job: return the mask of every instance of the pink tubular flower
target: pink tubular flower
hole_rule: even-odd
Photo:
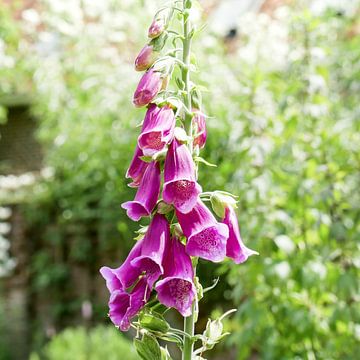
[[[134,199],[133,201],[127,201],[120,206],[127,211],[127,215],[134,221],[138,221],[141,217],[148,216],[152,213],[151,212],[156,204],[160,191],[160,183],[161,179],[160,174],[160,167],[157,162],[153,161],[148,166],[144,174]]]
[[[190,212],[186,214],[176,211],[176,214],[184,234],[187,238],[186,251],[189,255],[201,257],[201,258],[215,262],[220,262],[226,257],[226,243],[229,236],[229,228],[224,224],[218,223],[208,208],[203,204],[201,200],[198,200],[195,206]]]
[[[235,211],[232,206],[228,206],[225,210],[225,216],[222,222],[228,226],[229,230],[229,236],[226,247],[226,256],[232,258],[236,264],[239,264],[245,262],[249,256],[254,255],[258,255],[258,253],[246,247],[243,242],[241,238],[239,229],[238,222]]]
[[[138,283],[135,286],[133,290],[129,293],[122,289],[117,289],[111,292],[109,303],[109,316],[114,325],[119,327],[123,331],[127,331],[130,327],[130,320],[138,313],[148,300],[150,296],[150,291],[144,279],[140,279]]]
[[[174,307],[185,317],[191,315],[191,309],[193,301],[195,297],[196,291],[193,281],[194,274],[190,257],[185,253],[185,246],[175,237],[168,242],[163,264],[164,268],[164,272],[163,279],[158,282],[155,288],[158,294],[158,298],[161,303],[168,307]]]
[[[131,266],[139,269],[144,275],[150,288],[151,288],[155,282],[163,272],[162,264],[166,243],[169,243],[170,233],[169,225],[164,215],[159,214],[155,214],[150,224],[146,234],[142,241],[141,248],[141,254],[137,257],[131,260]]]
[[[146,44],[142,49],[138,55],[135,60],[135,70],[138,71],[144,71],[151,67],[157,58],[159,53],[155,51],[153,46]]]
[[[139,186],[145,171],[148,166],[148,163],[140,159],[144,154],[137,144],[136,147],[134,155],[130,165],[126,173],[126,178],[130,178],[134,181],[127,186],[133,187],[137,187]]]
[[[119,268],[113,269],[109,267],[103,266],[100,270],[101,275],[102,275],[106,282],[106,285],[111,294],[114,290],[125,289],[133,285],[139,276],[142,271],[136,268],[131,265],[131,261],[141,255],[141,251],[142,241],[138,241],[134,246],[123,263]]]
[[[148,30],[148,37],[152,39],[155,38],[159,37],[164,31],[166,26],[165,19],[163,16],[161,17],[155,18],[151,24]]]
[[[173,110],[168,105],[161,108],[158,107],[154,104],[150,104],[146,114],[140,136],[138,138],[138,145],[146,156],[151,156],[164,149],[167,144],[174,138],[175,118]]]
[[[200,110],[194,109],[193,108],[194,116],[192,120],[193,126],[195,130],[196,137],[194,139],[193,144],[194,148],[198,145],[200,149],[204,147],[206,142],[207,134],[205,116]]]
[[[197,201],[199,193],[202,191],[201,187],[196,181],[194,164],[190,152],[185,144],[179,144],[175,138],[168,149],[168,150],[165,162],[164,177],[163,200],[169,204],[173,204],[178,211],[182,213],[189,213],[195,205]]]
[[[150,103],[156,96],[160,90],[162,86],[162,74],[151,69],[144,74],[140,80],[136,90],[133,97],[133,104],[137,107],[141,107],[146,105]]]

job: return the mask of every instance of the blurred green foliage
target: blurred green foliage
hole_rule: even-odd
[[[200,182],[206,191],[222,189],[239,195],[239,219],[244,240],[249,247],[259,251],[260,255],[239,266],[226,262],[217,266],[201,263],[199,273],[206,286],[218,274],[223,280],[201,304],[205,316],[209,311],[236,306],[240,310],[226,325],[231,334],[225,346],[235,348],[238,360],[256,356],[263,359],[355,359],[360,343],[359,273],[360,261],[359,243],[360,237],[360,133],[359,129],[360,51],[359,24],[356,16],[329,10],[319,15],[313,15],[301,1],[289,8],[282,8],[272,16],[249,14],[242,18],[236,51],[231,51],[216,37],[209,33],[202,33],[195,38],[194,49],[201,72],[193,75],[209,90],[203,94],[205,110],[212,117],[208,119],[209,140],[201,156],[218,165],[216,169],[200,165]],[[87,3],[81,10],[63,7],[45,1],[43,32],[32,40],[37,46],[37,52],[29,52],[26,65],[18,64],[20,68],[33,67],[33,112],[39,120],[39,138],[46,149],[45,163],[50,169],[51,176],[36,185],[24,206],[34,249],[31,270],[33,292],[38,296],[51,293],[58,303],[53,309],[55,318],[65,319],[80,309],[82,299],[69,296],[72,284],[69,263],[87,267],[94,278],[104,261],[111,266],[121,262],[132,243],[134,226],[120,209],[119,204],[133,196],[134,191],[126,187],[124,175],[131,157],[143,112],[132,108],[131,99],[138,77],[133,70],[131,60],[141,47],[155,4],[136,0],[103,2],[98,8]],[[34,24],[28,23],[25,31],[34,36]],[[97,314],[105,314],[105,307],[98,306]],[[55,341],[48,349],[59,349]],[[84,22],[81,14],[93,20]]]
[[[130,341],[125,338],[122,334],[113,327],[98,326],[88,330],[82,327],[72,328],[68,328],[52,338],[50,342],[46,345],[41,355],[34,353],[30,355],[30,360],[37,360],[41,359],[48,360],[96,360],[100,359],[105,360],[116,360],[120,356],[129,360],[137,360],[139,359]]]

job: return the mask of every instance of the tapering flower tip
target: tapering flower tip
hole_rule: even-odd
[[[141,309],[145,305],[149,298],[151,292],[148,288],[147,284],[144,279],[140,279],[138,283],[135,286],[133,290],[129,293],[121,289],[113,291],[111,294],[109,302],[109,316],[114,325],[118,327],[123,331],[127,331],[130,327],[130,321]]]
[[[135,60],[135,70],[138,71],[144,71],[151,67],[157,58],[158,56],[158,52],[154,50],[154,49],[153,45],[146,44],[142,49],[138,55]]]
[[[161,72],[155,71],[151,69],[144,74],[140,80],[136,90],[133,97],[133,104],[137,107],[141,107],[149,104],[156,96],[160,90],[163,84]]]
[[[191,309],[194,298],[195,298],[196,290],[193,280],[194,274],[190,257],[185,253],[185,247],[177,238],[173,237],[168,243],[163,263],[164,267],[164,274],[163,279],[158,282],[155,288],[158,294],[158,298],[161,303],[168,307],[174,307],[185,317],[190,316],[192,311]]]
[[[126,178],[131,178],[133,181],[127,186],[133,187],[137,187],[139,186],[145,171],[148,166],[148,163],[140,159],[144,155],[141,149],[140,149],[137,144],[136,147],[134,155],[130,165],[126,173]]]
[[[226,257],[226,245],[229,234],[229,228],[224,224],[218,223],[208,208],[203,204],[201,200],[198,200],[195,206],[190,212],[186,214],[176,211],[176,214],[184,234],[187,238],[186,250],[187,254],[215,262],[220,262]]]
[[[254,255],[258,255],[258,252],[250,249],[245,246],[241,238],[238,222],[235,211],[232,206],[228,206],[225,210],[225,216],[222,222],[228,226],[229,230],[229,236],[226,247],[226,256],[233,259],[236,264],[239,264],[245,262],[249,256]]]
[[[129,253],[126,259],[121,266],[115,269],[110,268],[105,266],[100,269],[100,272],[106,282],[106,285],[110,293],[116,290],[125,289],[133,285],[139,276],[141,272],[136,268],[131,265],[131,261],[135,258],[141,255],[142,241],[138,241]]]
[[[195,137],[193,143],[194,149],[197,145],[200,149],[204,147],[206,142],[207,136],[206,123],[205,116],[200,110],[194,109],[193,108],[194,115],[192,121],[196,136]]]
[[[176,122],[173,110],[168,105],[161,108],[158,107],[154,104],[150,104],[146,114],[140,136],[138,138],[138,145],[141,149],[144,155],[151,156],[163,150],[168,143],[172,141],[174,134],[175,122]]]
[[[165,16],[159,16],[156,18],[154,18],[148,30],[148,37],[152,39],[159,37],[164,31],[166,27],[166,21]]]
[[[170,237],[170,231],[169,224],[164,215],[159,214],[155,214],[150,224],[141,246],[141,255],[131,260],[131,265],[139,269],[145,276],[150,290],[155,282],[163,272],[163,268],[162,264],[166,245],[169,241]]]
[[[186,145],[184,144],[180,144],[175,138],[169,147],[165,161],[164,176],[163,199],[166,203],[171,204],[181,213],[187,213],[191,211],[197,202],[198,196],[202,190],[201,186],[196,182],[194,165],[192,157]]]
[[[141,217],[151,216],[150,215],[157,202],[160,191],[160,183],[161,179],[160,174],[160,167],[158,163],[153,160],[148,166],[144,174],[133,201],[129,201],[122,204],[121,207],[126,210],[128,217],[134,221],[139,221]]]

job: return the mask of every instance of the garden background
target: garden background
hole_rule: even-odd
[[[356,359],[360,344],[359,270],[360,266],[360,1],[205,0],[200,2],[204,11],[191,14],[199,24],[207,24],[194,40],[194,50],[201,72],[193,74],[204,89],[203,100],[208,119],[208,143],[201,156],[218,166],[216,170],[201,163],[200,182],[207,191],[221,188],[239,195],[238,215],[245,244],[261,253],[240,266],[227,261],[218,266],[200,261],[199,271],[205,287],[220,277],[219,285],[202,301],[198,332],[203,329],[208,318],[235,307],[238,312],[226,321],[226,329],[232,333],[209,359]],[[131,158],[143,112],[132,108],[131,97],[140,75],[133,70],[133,60],[145,41],[145,30],[161,1],[129,0],[15,0],[0,0],[0,360],[75,359],[127,359],[137,359],[129,339],[131,334],[119,334],[107,318],[107,291],[98,270],[103,264],[117,267],[133,244],[135,226],[120,207],[120,203],[133,197],[135,191],[127,186],[124,175]],[[177,323],[182,320],[174,311],[170,320]]]

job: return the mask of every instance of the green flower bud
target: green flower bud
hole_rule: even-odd
[[[218,191],[214,191],[216,192],[213,192],[210,198],[213,210],[219,217],[223,219],[225,216],[225,209],[230,206],[235,207],[237,202],[231,194],[226,192]]]

